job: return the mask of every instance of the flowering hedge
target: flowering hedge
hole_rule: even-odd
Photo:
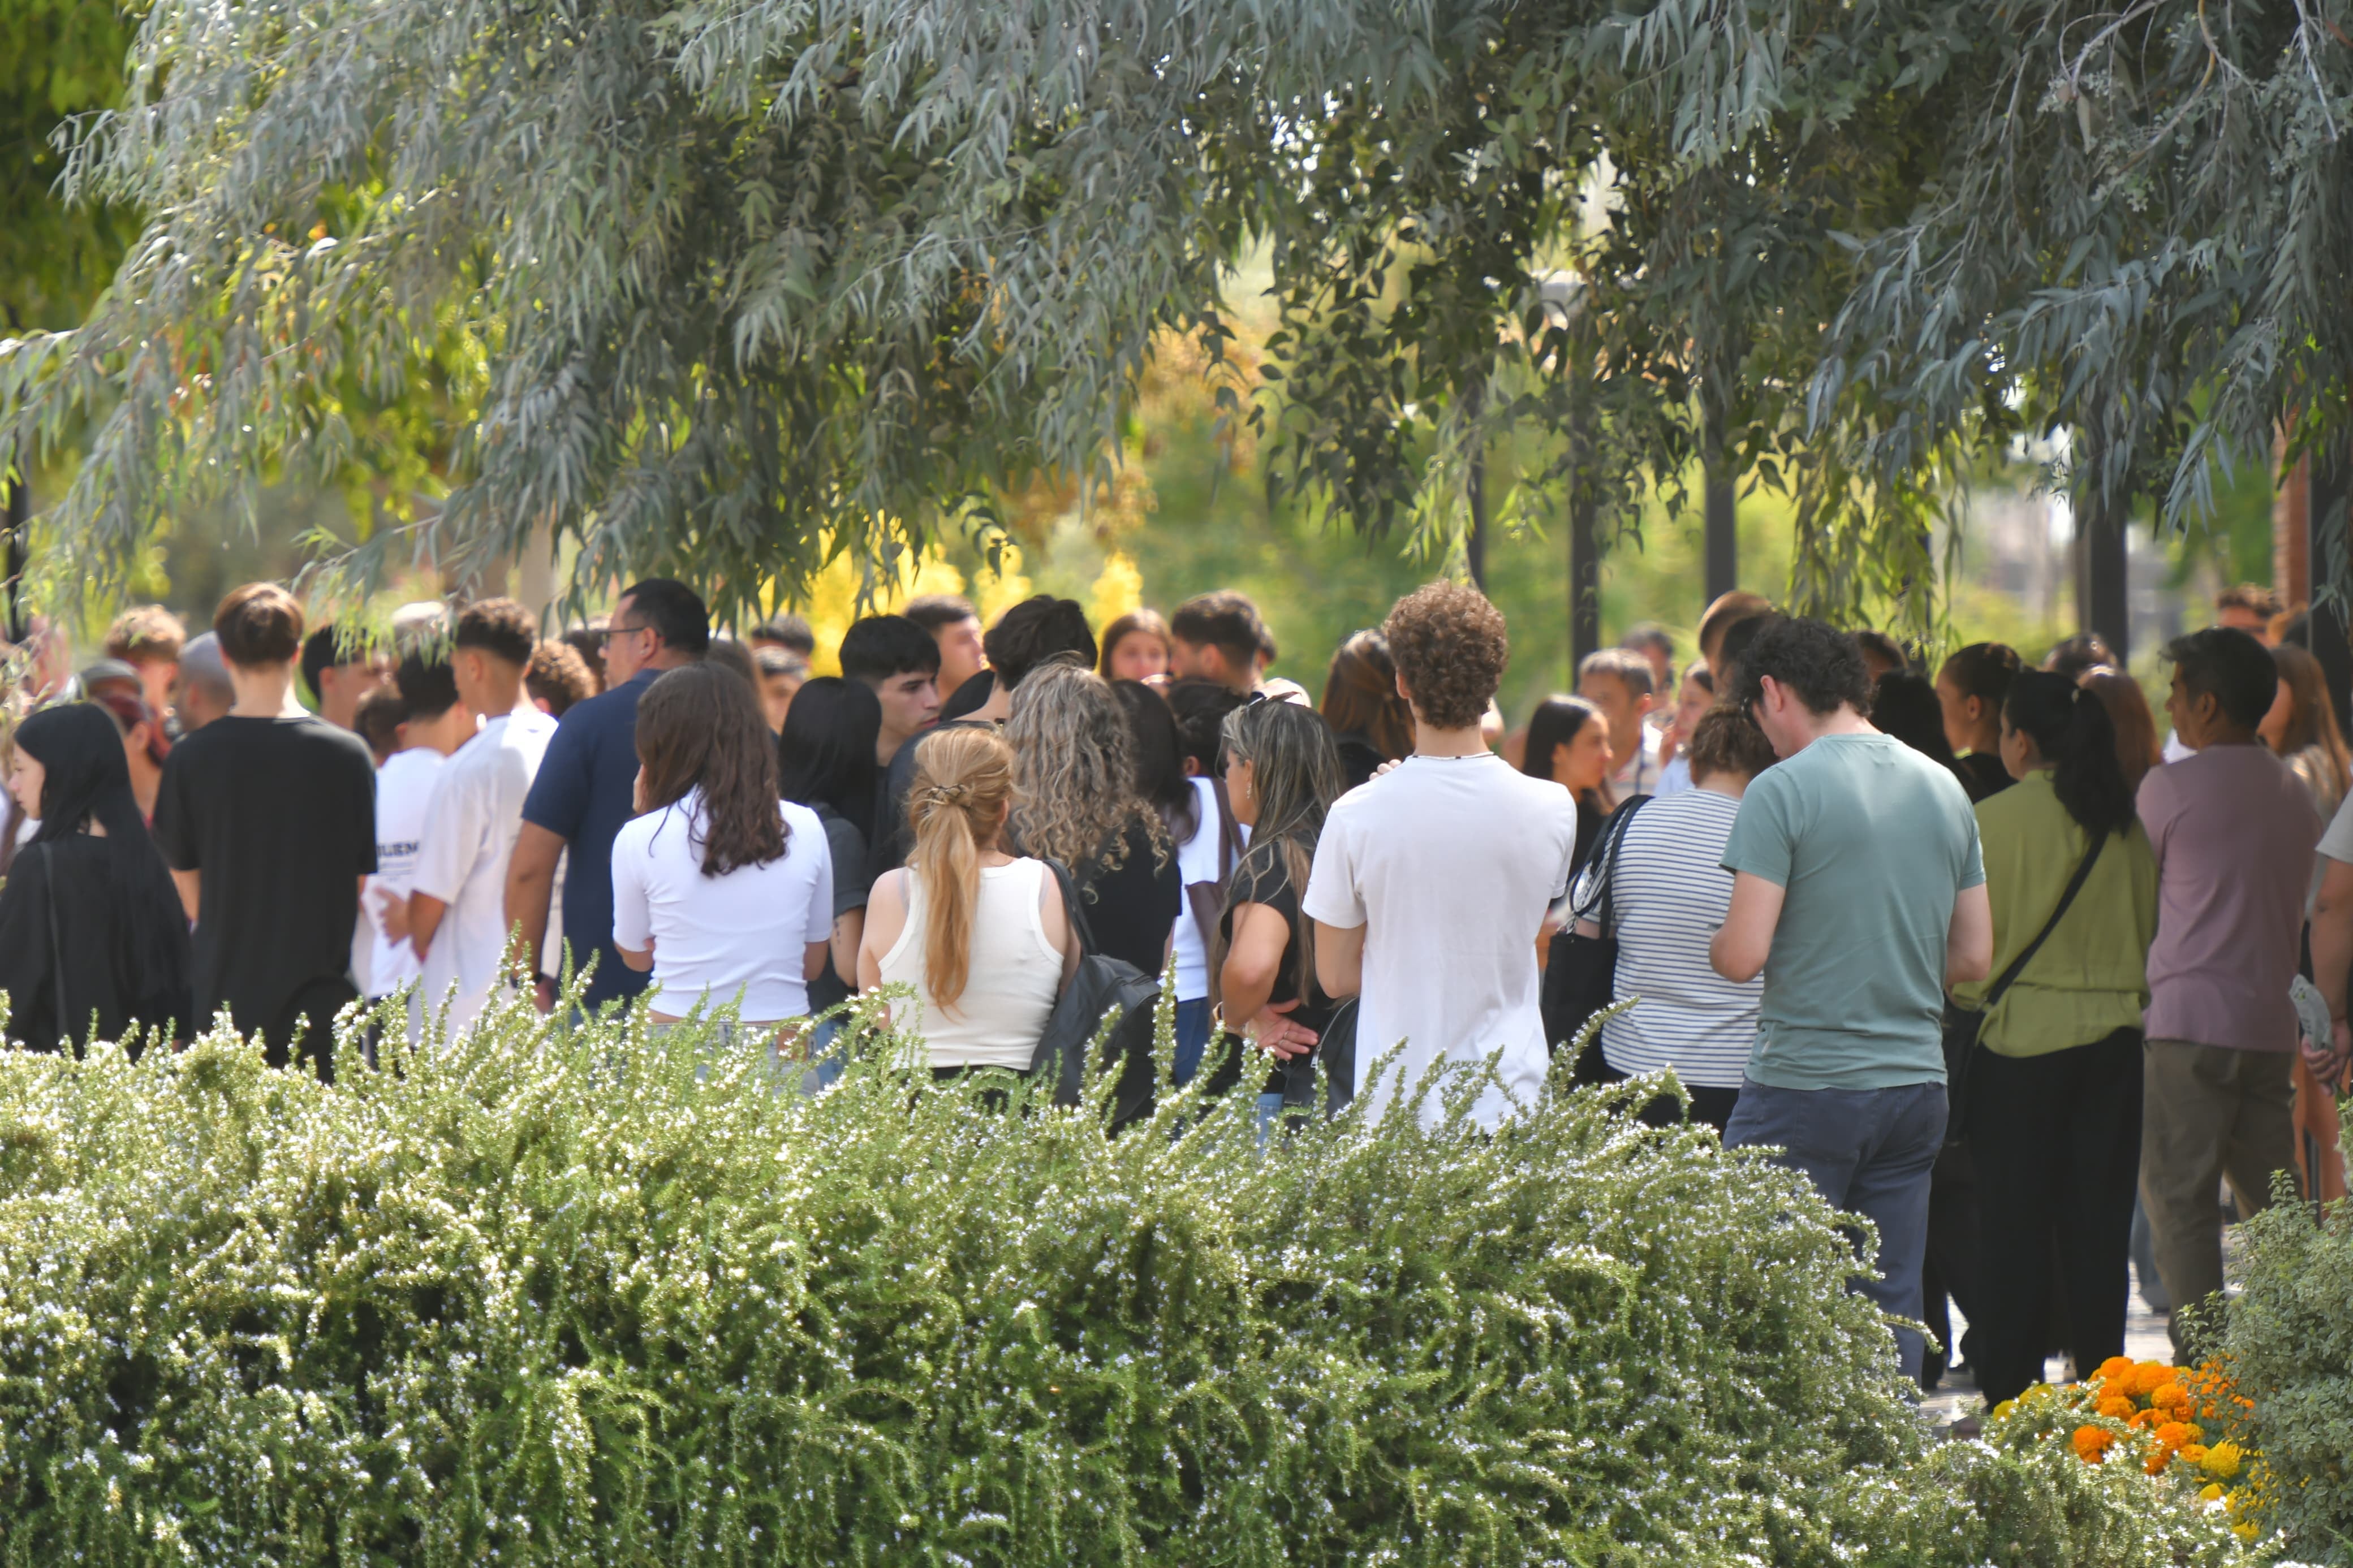
[[[1800,1182],[1697,1131],[1648,1131],[1592,1091],[1551,1095],[1493,1138],[1467,1124],[1467,1074],[1441,1128],[1351,1115],[1260,1150],[1247,1104],[1166,1096],[1155,1123],[1110,1140],[1099,1117],[910,1081],[881,1041],[822,1099],[776,1092],[765,1063],[631,1022],[563,1032],[515,1007],[467,1040],[322,1088],[223,1035],[133,1063],[109,1047],[80,1062],[0,1052],[0,1563],[282,1564],[670,1563],[1701,1564],[2229,1563],[2238,1542],[2114,1495],[2092,1468],[1971,1443],[1930,1453],[1873,1310],[1844,1289],[1849,1243]]]
[[[2159,1498],[2192,1497],[2243,1542],[2260,1537],[2268,1480],[2260,1455],[2235,1439],[2254,1406],[2215,1361],[2195,1369],[2118,1356],[2101,1363],[2094,1377],[2062,1388],[2043,1384],[1994,1407],[1986,1428],[1990,1443],[2015,1450],[2064,1443],[2084,1464],[2137,1470],[2158,1483]]]
[[[2279,1529],[2296,1556],[2316,1563],[2353,1565],[2353,1203],[2336,1201],[2320,1212],[2284,1189],[2273,1205],[2245,1221],[2235,1278],[2241,1287],[2220,1319],[2221,1359],[2252,1405],[2242,1413],[2236,1433],[2261,1454],[2265,1483],[2258,1500],[2258,1516],[2266,1527]],[[2353,1125],[2344,1145],[2353,1148]]]

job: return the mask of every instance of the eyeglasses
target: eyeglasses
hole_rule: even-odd
[[[634,634],[650,629],[647,625],[623,626],[610,626],[594,631],[594,636],[600,643],[605,642],[617,636]]]

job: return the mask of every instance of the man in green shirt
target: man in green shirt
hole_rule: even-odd
[[[1775,618],[1743,655],[1735,696],[1784,759],[1748,787],[1722,859],[1736,879],[1727,917],[1710,947],[1713,967],[1736,983],[1764,973],[1758,1035],[1724,1141],[1727,1147],[1776,1145],[1834,1206],[1866,1215],[1879,1229],[1878,1279],[1858,1287],[1893,1316],[1918,1319],[1932,1167],[1945,1138],[1947,1110],[1940,1022],[1946,984],[1984,977],[1991,958],[1991,926],[1974,814],[1954,774],[1868,723],[1869,674],[1852,637],[1815,620]],[[1916,1331],[1897,1331],[1905,1376],[1917,1377],[1925,1346]]]

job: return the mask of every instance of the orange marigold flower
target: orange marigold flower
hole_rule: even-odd
[[[2161,1447],[2151,1449],[2144,1463],[2145,1473],[2155,1477],[2164,1472],[2170,1460],[2170,1451]]]
[[[2177,1381],[2165,1384],[2155,1389],[2149,1396],[2151,1405],[2175,1414],[2182,1418],[2186,1418],[2193,1402],[2188,1391]]]
[[[2129,1397],[2120,1394],[2109,1394],[2099,1401],[2096,1407],[2098,1415],[2118,1420],[2129,1420],[2137,1413],[2135,1405]]]
[[[2179,1422],[2164,1422],[2156,1426],[2155,1435],[2158,1443],[2168,1448],[2179,1448],[2203,1436],[2201,1430],[2193,1424]]]
[[[2180,1461],[2193,1467],[2200,1465],[2209,1450],[2200,1443],[2194,1441],[2181,1446],[2175,1457]]]
[[[2129,1379],[2129,1392],[2137,1396],[2147,1396],[2164,1384],[2174,1380],[2174,1369],[2160,1363],[2146,1362],[2137,1363],[2132,1368]]]
[[[2088,1424],[2076,1427],[2071,1436],[2072,1443],[2079,1457],[2087,1463],[2099,1463],[2105,1452],[2115,1440],[2115,1435],[2105,1428]]]
[[[2120,1355],[2108,1358],[2103,1362],[2097,1369],[2096,1375],[2101,1380],[2113,1380],[2121,1378],[2131,1371],[2135,1364],[2131,1358]]]

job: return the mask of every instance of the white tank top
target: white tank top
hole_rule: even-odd
[[[1048,869],[1041,861],[1021,858],[1004,866],[981,868],[967,984],[951,1011],[936,1005],[925,984],[925,889],[911,867],[904,880],[908,905],[903,931],[877,965],[882,984],[909,985],[919,998],[916,1016],[905,1023],[926,1042],[933,1068],[989,1066],[1025,1070],[1030,1066],[1060,988],[1063,960],[1044,933],[1039,907]]]

